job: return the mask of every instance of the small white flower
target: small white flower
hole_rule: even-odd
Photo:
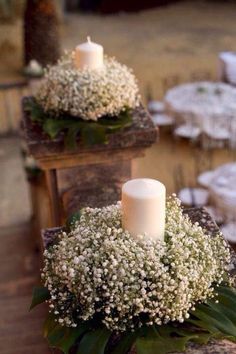
[[[68,52],[55,66],[49,66],[46,71],[44,80],[36,95],[36,100],[43,108],[46,112],[49,111],[57,115],[64,113],[86,120],[97,120],[103,116],[117,116],[123,111],[128,108],[132,109],[137,107],[140,103],[140,99],[138,87],[135,77],[130,69],[119,63],[113,58],[105,58],[104,63],[104,68],[101,70],[79,70],[74,67],[72,55]]]
[[[74,260],[74,264],[77,264],[75,265],[79,264],[79,257],[75,257]]]

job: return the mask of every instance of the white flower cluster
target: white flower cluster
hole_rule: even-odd
[[[48,67],[45,74],[45,78],[36,95],[36,100],[46,112],[52,112],[58,115],[63,113],[86,120],[96,120],[103,116],[116,116],[126,109],[132,109],[136,107],[140,104],[140,97],[136,79],[131,70],[118,62],[113,58],[105,58],[103,68],[98,70],[91,70],[87,69],[81,70],[76,69],[73,64],[73,57],[71,54],[62,58],[56,65]]]
[[[230,260],[230,250],[220,234],[215,237],[208,236],[198,224],[192,224],[189,218],[183,215],[179,201],[173,197],[168,200],[165,238],[164,242],[151,240],[141,235],[134,239],[121,226],[121,208],[119,204],[97,209],[86,208],[82,212],[81,219],[72,232],[68,233],[63,232],[59,237],[58,242],[45,251],[45,266],[42,274],[45,284],[51,294],[50,307],[62,325],[75,327],[81,319],[86,320],[93,318],[99,318],[110,330],[119,331],[131,330],[144,324],[159,324],[175,321],[183,322],[189,316],[188,312],[198,302],[214,296],[214,287],[221,283],[227,271]]]

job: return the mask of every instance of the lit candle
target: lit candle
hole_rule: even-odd
[[[103,48],[101,45],[94,43],[90,40],[90,37],[87,37],[87,42],[84,43],[77,46],[75,50],[74,63],[76,68],[81,69],[98,69],[103,67]]]
[[[148,238],[164,240],[165,222],[166,196],[166,187],[160,182],[153,179],[143,178],[145,179],[134,179],[125,183],[122,188],[122,225],[125,230],[129,231],[132,236],[134,237],[138,235],[146,233]]]

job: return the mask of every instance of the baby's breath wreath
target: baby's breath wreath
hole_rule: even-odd
[[[44,267],[42,273],[44,287],[35,289],[32,307],[44,301],[49,302],[50,314],[45,326],[45,333],[50,345],[58,347],[66,354],[74,345],[77,354],[127,354],[132,347],[136,348],[137,353],[161,354],[176,351],[184,351],[186,343],[190,341],[205,343],[212,337],[225,337],[236,341],[236,317],[234,311],[236,304],[236,294],[228,273],[230,261],[230,251],[221,234],[211,237],[197,223],[193,224],[187,216],[183,214],[179,200],[172,196],[167,202],[167,211],[165,235],[165,241],[151,240],[141,234],[135,239],[121,227],[121,208],[120,203],[99,209],[86,208],[82,210],[78,218],[63,232],[58,235],[56,242],[44,252]]]
[[[31,118],[41,124],[42,128],[53,139],[60,132],[65,130],[67,134],[65,140],[66,144],[74,146],[75,138],[78,133],[82,138],[82,142],[86,144],[104,143],[108,134],[132,124],[131,111],[140,105],[140,96],[136,79],[131,70],[118,62],[113,58],[105,57],[103,69],[95,70],[88,69],[78,70],[73,63],[73,54],[69,53],[60,59],[56,65],[50,66],[46,69],[44,80],[29,107]]]

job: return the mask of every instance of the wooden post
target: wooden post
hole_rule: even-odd
[[[60,200],[58,192],[57,175],[56,169],[50,169],[52,170],[47,170],[45,171],[48,191],[50,203],[52,227],[61,225],[61,221],[60,214],[61,216],[60,207]]]

